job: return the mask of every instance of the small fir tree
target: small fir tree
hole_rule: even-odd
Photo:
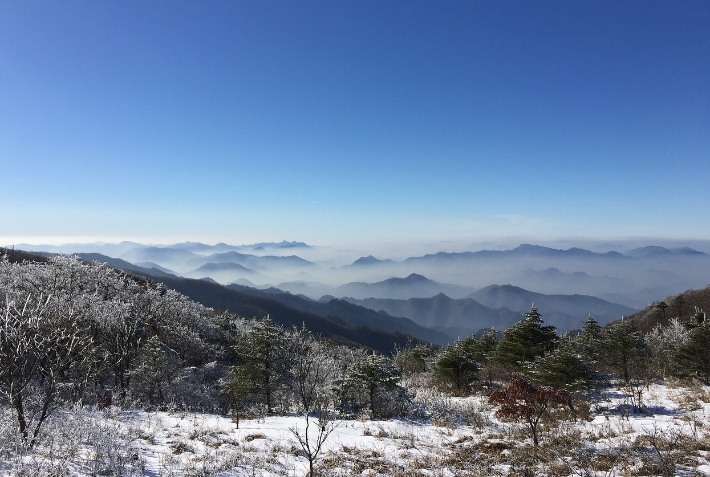
[[[584,361],[594,368],[599,363],[603,349],[603,329],[594,318],[591,313],[583,325],[581,332],[573,341],[573,346],[579,353]]]
[[[528,313],[524,314],[525,318],[504,332],[502,338],[498,344],[495,355],[495,360],[501,365],[521,370],[536,358],[543,355],[554,348],[558,338],[554,326],[543,326],[542,316],[533,305]]]
[[[688,333],[687,341],[678,348],[674,356],[679,369],[686,374],[697,376],[706,385],[710,384],[710,324],[705,319],[698,324],[694,324],[690,329]]]
[[[234,348],[240,363],[232,368],[231,373],[232,379],[242,381],[237,387],[246,387],[251,395],[257,396],[261,402],[267,406],[268,412],[272,412],[278,394],[286,390],[290,381],[290,358],[288,354],[283,331],[271,319],[267,318],[258,322],[251,331],[239,338],[238,343]]]
[[[631,383],[632,379],[640,379],[646,372],[648,365],[648,349],[641,333],[631,324],[623,319],[610,325],[603,333],[603,351],[602,360],[606,366],[627,384]]]
[[[496,351],[498,344],[498,339],[496,330],[493,328],[483,334],[480,339],[476,341],[476,345],[473,350],[474,358],[478,364],[483,374],[483,378],[486,386],[490,386],[493,380],[493,368]]]
[[[404,377],[426,372],[428,368],[427,364],[433,354],[431,346],[421,343],[412,346],[411,340],[404,349],[397,349],[394,359],[394,364],[400,371]]]
[[[474,351],[476,343],[475,337],[469,337],[441,350],[437,356],[433,366],[433,376],[436,382],[443,388],[451,392],[457,396],[465,396],[470,394],[472,385],[478,378],[478,372],[479,368],[475,359],[475,355]]]
[[[568,392],[585,391],[590,389],[597,385],[598,381],[595,375],[581,358],[566,344],[543,356],[536,359],[529,369],[528,376],[533,383],[559,390],[563,390]]]
[[[348,367],[345,378],[339,384],[342,407],[349,408],[355,413],[368,408],[372,417],[389,417],[392,413],[392,406],[401,401],[405,398],[404,390],[398,385],[402,375],[389,358],[379,355],[372,354]]]

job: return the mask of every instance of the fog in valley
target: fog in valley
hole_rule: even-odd
[[[408,248],[369,244],[372,249],[312,245],[301,242],[260,243],[247,245],[207,244],[192,242],[169,245],[146,245],[133,242],[122,242],[117,244],[15,245],[19,249],[69,254],[100,254],[86,257],[100,262],[102,256],[123,260],[137,266],[189,278],[208,278],[224,285],[237,284],[261,289],[272,287],[317,300],[327,294],[334,297],[407,299],[429,297],[442,293],[453,299],[465,298],[475,291],[491,285],[511,285],[542,294],[588,295],[633,308],[641,308],[668,295],[706,286],[710,281],[710,241],[681,242],[668,240],[630,239],[611,241],[592,241],[570,240],[512,244],[508,241],[469,243],[446,242],[414,245]]]

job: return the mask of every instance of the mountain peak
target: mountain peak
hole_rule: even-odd
[[[385,260],[378,259],[372,255],[367,255],[369,256],[359,258],[352,263],[351,266],[366,265],[372,265],[393,262],[389,259],[383,259]]]

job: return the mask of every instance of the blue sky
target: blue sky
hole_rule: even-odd
[[[706,1],[571,2],[307,1],[93,1],[41,2],[7,0],[0,3],[0,243],[134,240],[160,242],[191,240],[238,243],[287,239],[319,243],[469,239],[512,236],[601,238],[638,236],[710,238],[708,187],[710,177],[710,3]]]

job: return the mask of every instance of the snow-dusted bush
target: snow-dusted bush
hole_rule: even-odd
[[[367,411],[372,418],[388,418],[395,415],[403,415],[406,411],[406,405],[409,400],[406,390],[399,385],[401,375],[390,359],[380,355],[373,354],[349,367],[343,380],[339,382],[340,406],[345,413],[360,414]]]

